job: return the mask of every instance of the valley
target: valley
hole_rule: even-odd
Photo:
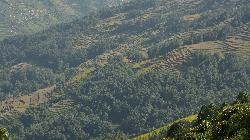
[[[239,92],[244,91],[249,95],[250,29],[249,13],[250,3],[246,0],[229,1],[203,0],[135,0],[121,5],[112,0],[105,3],[109,7],[100,11],[87,16],[77,9],[78,4],[74,4],[66,1],[52,1],[51,6],[41,17],[29,19],[29,14],[26,20],[13,18],[7,22],[6,20],[0,21],[0,29],[5,39],[0,42],[0,91],[1,103],[0,108],[1,116],[10,121],[0,121],[0,125],[9,128],[17,139],[80,139],[103,140],[116,139],[125,140],[130,138],[147,140],[150,134],[158,134],[163,130],[178,122],[187,121],[192,122],[197,120],[197,115],[201,107],[212,102],[220,105],[226,102],[232,103]],[[22,35],[8,34],[12,31],[7,28],[8,22],[14,22],[13,32],[33,31],[28,35]],[[40,1],[42,7],[48,7],[46,2]],[[18,4],[11,4],[12,8],[20,8]],[[13,1],[0,1],[0,4],[6,4]],[[6,9],[9,15],[16,10]],[[98,3],[91,3],[94,10]],[[28,7],[39,9],[30,3]],[[31,11],[30,14],[37,15],[36,11]],[[19,127],[14,129],[15,122]],[[47,24],[47,20],[52,24]]]

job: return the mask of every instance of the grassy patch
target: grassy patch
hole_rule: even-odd
[[[90,69],[86,68],[85,68],[81,71],[83,72],[80,72],[69,81],[68,83],[71,84],[75,82],[79,81],[86,78],[87,77],[93,72],[93,70],[89,68]]]
[[[190,122],[192,122],[196,120],[197,119],[197,115],[192,115],[185,118],[181,119],[180,119],[174,122],[167,124],[164,126],[154,130],[148,133],[143,134],[131,139],[132,140],[150,140],[150,138],[152,138],[154,136],[158,135],[163,131],[167,129],[169,129],[170,126],[174,123],[184,120]]]
[[[193,21],[197,20],[201,17],[200,14],[195,14],[193,15],[187,15],[182,18],[186,21]]]

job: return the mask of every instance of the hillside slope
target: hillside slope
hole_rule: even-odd
[[[156,130],[146,134],[131,139],[134,140],[161,140],[184,139],[207,139],[212,140],[217,139],[215,140],[226,139],[248,139],[250,134],[249,126],[250,118],[249,119],[250,111],[250,106],[249,99],[245,93],[240,93],[237,98],[237,99],[234,103],[229,105],[225,103],[222,107],[218,107],[213,104],[208,105],[204,105],[201,109],[197,118],[191,121],[184,119],[177,121],[167,127],[163,127],[156,134]]]
[[[116,7],[104,9],[100,12],[69,23],[61,24],[31,35],[21,35],[4,39],[0,44],[0,90],[2,102],[1,107],[10,106],[9,110],[1,110],[4,119],[0,120],[0,124],[10,129],[18,139],[108,139],[114,138],[123,140],[144,133],[180,118],[197,113],[202,105],[211,102],[218,104],[225,102],[232,102],[236,92],[243,90],[250,91],[250,60],[249,56],[250,6],[248,0],[189,0],[185,1],[175,0],[134,0],[129,3]],[[31,105],[29,99],[34,99]],[[38,95],[44,97],[38,99]]]

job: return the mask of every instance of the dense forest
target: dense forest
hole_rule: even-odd
[[[172,0],[131,0],[133,1],[114,7],[105,8],[97,12],[71,22],[52,26],[48,29],[30,35],[22,34],[3,39],[0,43],[0,95],[1,103],[0,110],[1,114],[0,127],[6,127],[15,139],[36,139],[40,140],[49,139],[65,139],[108,140],[126,140],[150,131],[181,118],[191,115],[198,114],[198,119],[193,125],[186,122],[178,122],[154,139],[158,139],[170,137],[180,139],[179,136],[191,138],[208,138],[220,136],[221,139],[231,136],[237,137],[249,135],[249,130],[244,128],[247,123],[241,122],[238,130],[230,130],[239,123],[226,121],[221,113],[234,108],[248,109],[248,102],[242,99],[249,95],[250,87],[250,52],[249,48],[250,38],[250,3],[246,0],[190,0],[186,1]],[[217,122],[226,123],[230,126],[224,134],[224,130],[218,135],[211,131],[225,125],[217,126]],[[243,115],[242,120],[249,121],[244,114],[249,112],[235,112]],[[218,112],[214,116],[210,115],[212,111]],[[226,103],[232,104],[231,107],[224,104]],[[210,124],[204,128],[205,122]],[[232,120],[239,119],[237,115]]]
[[[226,102],[233,102],[232,98],[236,96],[235,92],[242,90],[249,90],[249,60],[242,60],[236,56],[230,55],[226,55],[224,59],[217,56],[209,56],[202,54],[197,54],[193,56],[193,60],[182,74],[171,74],[166,71],[155,70],[143,76],[137,78],[134,71],[118,58],[112,59],[107,66],[102,69],[98,70],[90,77],[74,86],[63,84],[54,92],[64,92],[65,95],[51,99],[51,102],[56,102],[60,100],[66,100],[71,99],[75,102],[69,108],[56,113],[50,111],[50,104],[44,104],[37,108],[28,109],[25,113],[12,119],[2,120],[3,123],[22,139],[79,139],[89,139],[111,133],[116,136],[118,133],[124,137],[128,134],[131,135],[147,131],[151,128],[163,125],[166,122],[170,122],[177,118],[189,115],[198,111],[201,106],[210,102],[214,102],[220,105]]]

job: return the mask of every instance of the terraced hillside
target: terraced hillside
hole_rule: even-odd
[[[0,55],[0,72],[4,71],[0,76],[0,93],[14,98],[3,100],[2,105],[4,115],[12,115],[19,124],[25,126],[25,132],[18,131],[23,139],[71,139],[93,139],[115,137],[127,139],[126,135],[133,137],[159,127],[178,118],[197,113],[201,105],[210,101],[220,104],[226,101],[232,101],[235,91],[242,90],[249,90],[249,51],[250,3],[246,0],[225,0],[220,1],[214,0],[135,0],[118,7],[104,9],[100,12],[66,24],[61,24],[30,36],[18,36],[6,39],[0,43],[1,50]],[[43,88],[33,93],[32,88]],[[49,97],[46,93],[43,89],[49,89]],[[37,68],[26,71],[34,66]],[[45,97],[40,101],[40,96]],[[29,100],[34,100],[32,105]],[[31,81],[38,83],[33,85]],[[20,107],[21,103],[26,105]],[[6,125],[6,121],[1,124]]]
[[[63,110],[66,110],[70,108],[73,102],[70,100],[61,100],[63,101],[59,101],[58,103],[52,105],[49,109],[51,112],[55,113],[59,113]]]
[[[2,116],[7,115],[11,115],[11,113],[20,112],[25,112],[27,108],[33,107],[46,102],[49,100],[49,95],[55,88],[55,86],[51,86],[53,87],[44,88],[46,89],[41,89],[35,92],[30,94],[31,95],[26,95],[18,97],[13,97],[12,99],[4,100],[6,101],[1,101],[0,106],[0,111]]]
[[[194,7],[202,3],[202,1],[198,0],[194,0],[192,1],[183,1],[176,3],[176,1],[172,1],[168,3],[164,3],[164,9],[163,6],[145,9],[142,14],[131,18],[127,14],[129,13],[120,13],[101,21],[96,26],[92,27],[91,31],[91,35],[87,34],[83,34],[79,35],[75,38],[73,43],[76,48],[82,48],[86,49],[93,44],[100,42],[109,40],[111,42],[115,42],[121,38],[127,38],[121,46],[127,46],[133,49],[137,48],[140,50],[137,46],[142,46],[146,52],[146,53],[156,46],[161,47],[171,40],[177,41],[181,41],[181,47],[176,49],[170,50],[164,54],[160,54],[164,57],[156,58],[160,60],[154,60],[154,62],[151,62],[150,58],[138,63],[142,63],[146,65],[150,65],[150,62],[155,64],[158,63],[157,66],[174,71],[183,61],[187,60],[191,53],[199,51],[206,51],[209,53],[236,53],[243,54],[248,57],[249,53],[249,44],[248,40],[249,36],[248,32],[249,26],[248,24],[244,24],[238,28],[233,32],[231,32],[232,36],[228,36],[224,41],[218,41],[221,39],[211,39],[207,41],[203,42],[203,38],[204,38],[212,32],[216,30],[221,28],[223,30],[232,24],[233,20],[231,18],[222,20],[215,26],[209,26],[205,28],[192,30],[187,32],[182,32],[175,34],[163,36],[161,35],[163,31],[160,30],[161,25],[164,25],[166,21],[162,20],[162,22],[156,24],[152,27],[142,31],[143,32],[127,32],[122,36],[120,35],[122,31],[120,33],[121,28],[133,29],[134,28],[139,28],[151,20],[157,17],[157,13],[163,13],[167,16],[171,10],[176,6],[180,6],[184,4],[192,9]],[[187,22],[191,24],[197,22],[202,16],[206,17],[206,13],[201,13],[197,14],[191,14],[193,15],[185,14],[183,16],[183,22]],[[154,39],[157,38],[157,43],[152,46],[144,45],[150,40]],[[184,42],[192,37],[199,37],[200,41],[196,42]],[[108,56],[112,56],[112,50],[110,54],[105,54]],[[126,53],[127,49],[123,49],[123,53]],[[190,43],[194,45],[185,45]],[[131,62],[134,60],[129,60],[127,61]]]
[[[250,28],[249,24],[248,24],[241,26],[241,31],[238,33],[232,36],[228,36],[224,42],[222,42],[222,45],[228,47],[228,49],[225,49],[232,52],[235,52],[239,54],[246,54],[248,55],[250,50],[249,47],[250,41],[249,43],[250,39]]]
[[[87,50],[99,43],[106,42],[120,42],[116,49],[106,50],[92,58],[81,64],[76,69],[75,75],[67,82],[70,85],[80,80],[85,79],[95,71],[105,66],[111,58],[118,56],[123,57],[123,61],[129,65],[133,69],[137,71],[136,77],[143,75],[155,69],[161,69],[173,72],[178,72],[183,62],[188,62],[192,53],[203,51],[214,54],[215,53],[238,53],[248,57],[249,55],[249,23],[244,23],[238,27],[233,29],[225,39],[214,38],[210,39],[206,36],[218,30],[223,30],[232,24],[234,18],[230,17],[219,21],[217,25],[200,28],[195,26],[193,30],[181,32],[172,31],[166,34],[162,28],[167,25],[166,29],[172,27],[167,23],[169,19],[173,18],[171,11],[177,7],[184,11],[178,12],[179,20],[185,23],[194,24],[203,17],[209,16],[210,12],[202,11],[198,13],[196,8],[203,8],[199,6],[207,3],[201,0],[192,0],[188,1],[159,1],[158,4],[152,3],[152,7],[143,9],[141,13],[133,16],[129,15],[131,11],[124,11],[100,20],[96,25],[90,27],[87,32],[82,32],[75,34],[72,40],[72,47],[76,49]],[[135,60],[127,56],[128,52],[135,51],[141,54],[146,54],[144,58],[140,60]],[[8,5],[13,8],[20,6],[20,3],[11,4],[11,1],[7,2],[1,1],[3,4]],[[176,44],[170,44],[168,43],[177,42],[178,48],[170,48]],[[150,56],[151,52],[158,53],[156,56]],[[54,2],[58,4],[64,4],[64,2]],[[25,6],[25,2],[21,2],[23,6]],[[188,8],[182,9],[185,5]],[[193,37],[195,41],[190,41]],[[28,8],[20,8],[24,10]],[[145,28],[147,24],[149,24],[147,28]],[[47,10],[48,15],[51,15]],[[138,31],[133,29],[138,28]],[[185,27],[182,29],[186,30]]]

